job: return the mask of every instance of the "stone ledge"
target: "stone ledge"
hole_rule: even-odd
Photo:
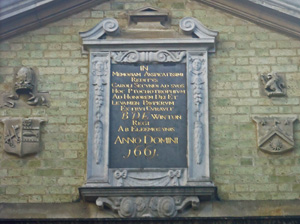
[[[270,220],[270,217],[292,220],[300,220],[300,200],[292,200],[288,201],[284,200],[280,200],[276,201],[214,201],[200,202],[199,210],[195,210],[188,214],[183,213],[179,215],[182,218],[186,218],[200,220],[210,217],[211,218],[219,218],[216,220],[221,220],[229,217],[234,219],[238,218],[243,220],[248,219],[250,220],[257,217],[266,217]],[[114,213],[100,210],[95,203],[89,203],[81,202],[79,203],[41,203],[31,204],[25,203],[21,204],[13,203],[6,203],[0,204],[0,222],[4,219],[97,219],[109,219],[118,217]],[[146,221],[150,219],[142,219]],[[182,223],[186,223],[183,220]]]
[[[216,200],[216,194],[217,188],[213,186],[200,186],[202,187],[196,186],[188,186],[182,187],[184,186],[180,187],[100,187],[83,187],[79,188],[80,195],[83,200],[89,202],[95,202],[98,197],[122,197],[139,196],[143,196],[147,197],[152,196],[197,196],[202,200]]]
[[[191,218],[180,218],[164,219],[150,218],[144,219],[146,218],[140,219],[22,219],[24,220],[16,219],[11,219],[1,220],[0,218],[0,223],[10,224],[10,223],[14,224],[18,223],[19,224],[32,224],[30,223],[38,224],[36,223],[51,224],[53,223],[58,224],[69,224],[67,223],[74,224],[114,224],[123,223],[130,224],[145,223],[154,224],[152,223],[159,224],[171,224],[169,223],[176,224],[233,224],[231,223],[238,224],[275,224],[273,223],[280,224],[297,224],[300,218],[299,216],[289,216],[281,217],[275,216],[277,217],[242,217],[238,218],[230,217],[223,217],[213,218],[209,217],[201,218],[203,217]]]

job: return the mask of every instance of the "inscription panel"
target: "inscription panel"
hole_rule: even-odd
[[[144,64],[111,64],[110,104],[109,163],[109,168],[172,168],[187,167],[187,103],[186,80],[186,65],[182,63],[172,64],[174,63],[155,64],[148,63]]]

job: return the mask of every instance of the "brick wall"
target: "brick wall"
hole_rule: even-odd
[[[293,151],[280,155],[270,155],[257,150],[256,143],[256,128],[251,119],[253,115],[284,114],[298,114],[300,110],[299,102],[300,92],[300,40],[292,38],[191,0],[179,1],[155,0],[148,1],[144,0],[134,1],[117,0],[106,3],[33,31],[28,32],[0,43],[0,91],[11,91],[15,69],[25,65],[38,70],[38,90],[49,91],[51,96],[51,107],[12,109],[0,109],[0,117],[41,116],[48,118],[48,122],[42,126],[42,149],[40,153],[20,159],[3,151],[3,143],[0,144],[0,202],[70,202],[79,200],[77,188],[85,183],[88,94],[88,57],[81,54],[81,42],[78,33],[90,29],[105,17],[115,17],[122,28],[128,23],[126,12],[149,5],[170,10],[173,18],[172,23],[174,29],[179,30],[178,21],[185,16],[193,16],[209,28],[220,32],[217,42],[217,53],[209,55],[210,145],[211,177],[218,188],[219,197],[224,200],[259,200],[300,199],[300,124],[295,124],[295,135],[296,145]],[[272,72],[284,72],[288,86],[287,97],[270,99],[259,92],[259,73]],[[0,125],[0,141],[3,142],[3,126]]]

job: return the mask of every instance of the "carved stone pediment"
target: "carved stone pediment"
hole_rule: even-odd
[[[174,45],[180,46],[180,49],[188,49],[193,51],[206,50],[209,52],[215,52],[215,43],[218,32],[210,30],[207,28],[197,20],[191,17],[185,17],[180,22],[180,26],[181,32],[177,32],[163,25],[158,21],[150,21],[152,20],[140,22],[136,25],[121,29],[117,21],[113,18],[106,18],[97,24],[96,26],[85,32],[81,32],[80,35],[83,41],[83,46],[86,51],[101,45],[103,51],[110,50],[118,51],[119,50],[141,49],[151,51],[155,49],[165,49],[170,48],[167,50],[178,49]],[[154,25],[157,23],[161,25],[158,26]],[[141,27],[137,25],[142,24]],[[149,18],[154,19],[150,16]]]
[[[293,124],[297,117],[295,116],[276,117],[276,116],[269,117],[259,116],[254,116],[252,119],[256,122],[257,130],[257,141],[259,149],[266,152],[274,154],[282,153],[291,150],[294,146],[293,128]]]
[[[44,118],[38,118],[34,117],[30,118],[11,118],[8,117],[0,119],[0,120],[4,125],[4,149],[7,153],[18,155],[19,157],[23,157],[30,154],[34,154],[40,151],[40,124],[47,120]]]
[[[169,14],[167,11],[159,9],[160,8],[150,7],[148,6],[129,13],[129,25],[133,24],[132,23],[136,24],[140,22],[160,22],[163,26],[164,24],[165,26],[169,19]]]

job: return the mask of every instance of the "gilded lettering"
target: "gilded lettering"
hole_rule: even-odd
[[[144,70],[148,71],[148,66],[141,65],[140,67],[140,71],[146,71]]]
[[[123,112],[122,115],[122,120],[127,120],[129,118],[128,113],[129,112]]]
[[[141,73],[125,73],[117,72],[113,71],[112,74],[112,76],[123,77],[141,77],[142,76]]]
[[[175,143],[173,144],[178,144],[178,137],[173,138],[171,137],[164,137],[166,138],[160,137],[154,137],[150,135],[145,135],[144,138],[144,144],[161,144],[165,143],[166,144],[170,144]]]
[[[135,126],[146,126],[150,125],[150,122],[148,121],[142,121],[132,120],[132,125]]]
[[[169,115],[155,114],[151,114],[151,117],[156,120],[180,120],[182,119],[182,115]]]
[[[114,144],[118,144],[116,143],[122,144],[126,143],[127,144],[138,144],[142,142],[142,139],[138,137],[131,137],[133,138],[127,137],[128,138],[122,137],[122,138],[119,136],[117,136],[116,141],[115,139]]]

